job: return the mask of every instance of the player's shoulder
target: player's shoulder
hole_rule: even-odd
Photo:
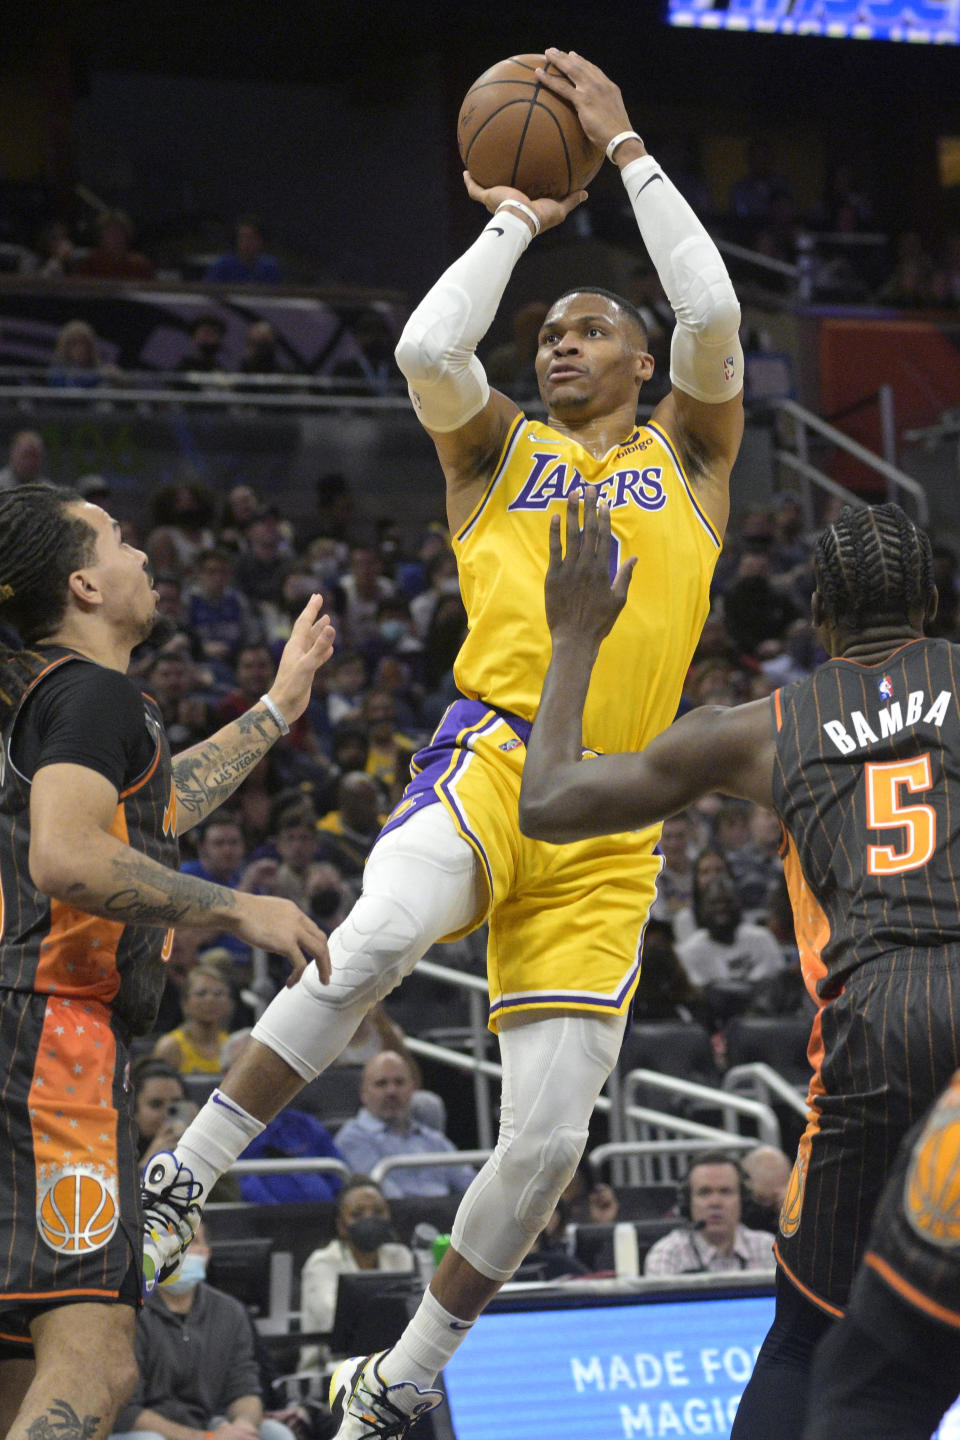
[[[34,693],[45,705],[66,703],[72,705],[80,703],[99,705],[105,714],[121,717],[133,713],[142,713],[143,697],[137,683],[121,671],[102,665],[83,656],[61,656],[37,677]]]

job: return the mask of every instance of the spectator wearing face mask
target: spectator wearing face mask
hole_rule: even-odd
[[[302,1326],[305,1331],[329,1331],[333,1323],[340,1274],[364,1271],[404,1272],[413,1269],[413,1257],[407,1246],[397,1243],[392,1224],[389,1204],[377,1185],[365,1175],[354,1175],[344,1183],[337,1201],[336,1238],[310,1255],[301,1272],[301,1300]],[[312,1345],[301,1349],[299,1370],[315,1369],[321,1361],[320,1346]]]
[[[113,1440],[177,1440],[216,1433],[226,1440],[295,1440],[287,1426],[265,1414],[252,1324],[242,1302],[206,1283],[206,1271],[211,1251],[201,1224],[176,1277],[154,1290],[143,1307],[136,1332],[136,1354],[139,1377],[135,1392],[117,1419]]]

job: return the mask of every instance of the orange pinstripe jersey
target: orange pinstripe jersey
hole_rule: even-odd
[[[0,987],[104,1002],[133,1034],[150,1031],[165,979],[166,938],[163,929],[95,917],[36,890],[29,871],[29,820],[30,784],[11,760],[10,743],[25,701],[52,671],[67,663],[94,663],[69,651],[46,648],[44,653],[20,652],[26,688],[0,739]],[[140,774],[126,777],[109,832],[132,848],[175,870],[178,860],[170,753],[156,702],[143,695],[144,722],[153,741],[153,760]]]
[[[863,665],[840,658],[829,661],[811,677],[772,696],[772,719],[778,730],[773,802],[785,828],[784,869],[794,909],[805,980],[815,998],[826,999],[838,993],[846,976],[861,963],[888,952],[960,943],[960,721],[957,692],[958,649],[945,640],[917,640],[901,647],[881,665]]]

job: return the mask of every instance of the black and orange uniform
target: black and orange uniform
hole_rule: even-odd
[[[0,1052],[5,1058],[0,1117],[0,1354],[29,1354],[28,1323],[37,1310],[75,1300],[137,1301],[139,1295],[140,1231],[135,1132],[127,1076],[129,1038],[151,1031],[163,986],[169,936],[156,926],[97,918],[37,890],[30,877],[30,785],[39,768],[65,762],[96,770],[115,785],[119,798],[110,833],[142,854],[175,869],[179,860],[170,755],[157,706],[125,676],[61,648],[42,647],[13,656],[20,698],[0,735]]]
[[[900,648],[881,665],[867,666],[837,657],[808,679],[770,697],[778,737],[773,800],[785,830],[784,867],[793,905],[805,983],[819,1006],[808,1050],[814,1073],[808,1099],[808,1121],[782,1210],[776,1250],[785,1275],[827,1315],[840,1315],[866,1245],[871,1218],[903,1138],[960,1066],[960,719],[957,689],[959,650],[943,640],[917,640]]]
[[[958,1070],[923,1122],[912,1131],[903,1145],[877,1208],[863,1264],[851,1290],[843,1324],[834,1328],[817,1357],[812,1388],[817,1398],[804,1440],[877,1440],[877,1435],[896,1435],[899,1440],[929,1440],[960,1391],[960,1074]]]

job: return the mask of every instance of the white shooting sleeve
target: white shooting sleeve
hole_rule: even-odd
[[[397,363],[408,382],[410,396],[421,422],[431,431],[448,432],[460,428],[482,410],[490,396],[489,383],[474,350],[492,322],[512,271],[533,237],[529,226],[521,216],[502,210],[492,216],[475,243],[447,269],[410,316],[395,351]]]
[[[671,380],[673,385],[699,401],[719,404],[736,396],[743,386],[743,356],[738,334],[740,319],[740,306],[720,254],[701,222],[652,156],[643,156],[626,165],[621,173],[645,245],[677,319],[671,347]]]

